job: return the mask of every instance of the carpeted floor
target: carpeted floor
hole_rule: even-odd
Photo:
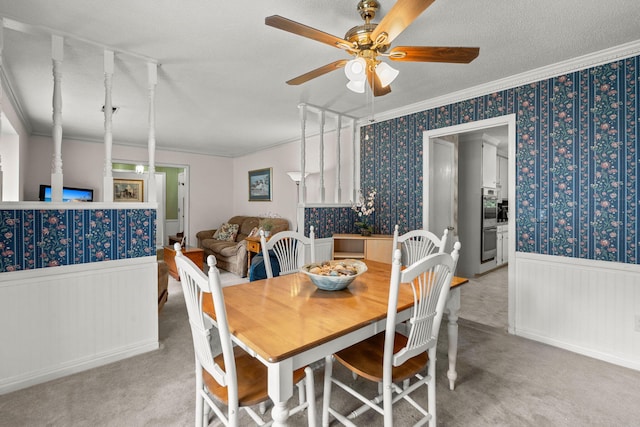
[[[437,414],[439,426],[640,426],[640,373],[525,339],[506,334],[503,327],[486,326],[463,317],[460,322],[457,387],[455,391],[448,391],[446,376],[447,362],[447,333],[443,328],[438,346]],[[194,355],[180,283],[170,279],[169,300],[160,314],[160,350],[0,396],[0,427],[35,426],[191,426],[194,422]],[[412,425],[415,413],[409,407],[399,407],[394,413],[397,426]],[[322,403],[322,368],[321,364],[315,374],[318,414]],[[375,414],[366,414],[358,423],[364,426],[381,426],[383,421]],[[333,401],[343,408],[352,407],[354,400],[336,391]],[[291,426],[307,425],[305,413],[291,417]],[[224,275],[225,285],[232,285],[242,279]],[[363,389],[373,390],[372,385],[361,379],[357,379]],[[344,380],[353,381],[346,370],[337,368]],[[463,295],[463,306],[472,307],[471,297]],[[249,425],[247,417],[240,425]],[[211,425],[221,425],[216,419]]]

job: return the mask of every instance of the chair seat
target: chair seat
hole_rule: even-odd
[[[377,382],[382,382],[383,378],[383,366],[385,331],[334,354],[335,358],[346,367],[357,374],[369,380]],[[408,360],[400,366],[392,368],[392,374],[393,382],[400,382],[412,377],[426,367],[428,362],[428,354],[425,352]],[[407,344],[407,337],[396,332],[394,342],[394,354]]]
[[[268,400],[268,374],[267,367],[258,360],[250,355],[245,351],[238,347],[234,347],[238,389],[238,398],[239,406],[251,406],[262,402]],[[228,388],[220,385],[215,380],[204,368],[203,371],[203,379],[210,393],[214,396],[217,401],[226,405],[228,401]],[[296,384],[302,380],[305,376],[304,368],[296,370],[293,374],[293,383]],[[224,366],[223,353],[215,357],[215,362],[225,369]]]

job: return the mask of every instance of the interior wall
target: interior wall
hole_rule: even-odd
[[[233,189],[235,195],[233,209],[234,214],[254,215],[275,214],[289,220],[291,228],[295,228],[297,199],[297,187],[287,174],[288,171],[300,171],[300,141],[295,141],[234,159]],[[337,138],[333,123],[327,123],[324,139],[324,175],[325,203],[349,203],[352,193],[353,156],[351,147],[352,141],[350,128],[343,128],[341,132],[340,145],[341,149],[340,162],[341,200],[336,199],[337,173]],[[305,171],[311,174],[306,178],[307,196],[307,203],[321,203],[320,180],[320,139],[317,134],[306,138],[306,158]],[[272,201],[248,202],[248,171],[272,167],[273,184],[272,191]],[[308,133],[312,132],[314,124],[308,124]]]
[[[9,122],[11,126],[17,135],[17,157],[15,165],[19,171],[7,173],[12,174],[15,181],[12,186],[17,194],[15,201],[24,200],[24,183],[27,172],[27,156],[29,144],[29,132],[22,121],[12,102],[11,98],[6,96],[8,92],[3,78],[0,82],[2,86],[0,103],[2,108],[3,120]],[[9,165],[9,161],[3,158],[3,169],[13,167]],[[4,200],[14,200],[5,198]]]
[[[230,207],[234,197],[234,187],[228,184],[233,176],[233,163],[230,159],[221,157],[161,150],[156,150],[156,163],[189,165],[190,206],[188,211],[190,228],[187,233],[187,243],[196,245],[195,233],[200,230],[214,228],[229,217],[232,211]],[[101,200],[102,194],[104,160],[104,146],[100,143],[63,139],[62,148],[64,185],[70,186],[95,188],[94,200]],[[50,184],[50,168],[53,151],[53,143],[50,137],[34,136],[30,140],[30,149],[27,157],[28,173],[25,177],[25,200],[38,200],[39,184]],[[133,162],[148,163],[148,152],[146,148],[118,145],[114,144],[112,154],[113,159],[127,159]]]

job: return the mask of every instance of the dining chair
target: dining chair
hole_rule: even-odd
[[[394,230],[393,237],[393,253],[396,249],[400,248],[402,252],[402,258],[401,262],[403,266],[411,265],[418,260],[434,253],[441,253],[445,251],[446,244],[449,230],[445,228],[442,238],[437,237],[434,233],[423,229],[412,230],[399,236],[399,227],[396,223]]]
[[[325,371],[322,422],[324,427],[328,426],[330,414],[344,425],[354,425],[351,420],[371,409],[384,416],[384,427],[391,427],[393,423],[392,405],[404,399],[422,414],[422,418],[416,425],[428,423],[432,427],[436,427],[436,383],[435,368],[437,339],[443,312],[459,254],[460,243],[456,241],[452,254],[444,253],[433,254],[403,269],[401,263],[401,251],[396,249],[393,260],[385,331],[325,358]],[[365,396],[333,375],[333,359],[360,377],[378,383],[378,395],[371,398]],[[407,286],[412,290],[415,302],[408,323],[410,327],[408,336],[395,332],[398,295],[401,286]],[[360,401],[362,406],[351,411],[347,417],[331,407],[331,391],[333,383]],[[427,385],[427,408],[422,407],[411,394],[423,385]],[[359,378],[355,382],[355,387],[360,382]]]
[[[307,262],[315,262],[315,246],[314,227],[310,225],[310,233],[308,238],[303,233],[292,231],[283,231],[275,234],[267,241],[262,230],[260,232],[261,245],[267,278],[272,278],[273,276],[269,253],[272,252],[275,256],[279,264],[280,270],[280,275],[292,274],[296,272]],[[306,260],[305,253],[307,245],[310,247],[310,256],[308,261]]]
[[[239,408],[243,408],[257,425],[270,425],[272,422],[265,422],[251,406],[260,405],[260,410],[263,414],[265,406],[261,404],[268,401],[268,367],[239,347],[232,344],[225,305],[219,273],[214,256],[208,255],[208,277],[192,261],[182,254],[179,243],[175,245],[176,255],[175,261],[180,276],[191,329],[195,353],[196,383],[196,399],[195,426],[209,425],[209,414],[212,410],[225,426],[238,426]],[[288,413],[294,414],[306,409],[308,413],[308,424],[315,427],[316,419],[315,392],[312,368],[304,367],[293,372],[294,385],[298,383],[300,403]],[[205,314],[202,309],[203,298],[212,297],[216,317],[215,321]],[[215,355],[211,343],[212,339],[220,343],[221,350]],[[306,387],[306,398],[303,391]],[[226,407],[226,411],[219,404]]]

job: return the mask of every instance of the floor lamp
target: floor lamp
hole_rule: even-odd
[[[298,231],[298,210],[297,210],[299,203],[300,196],[299,189],[300,182],[302,178],[302,173],[299,171],[290,171],[286,173],[296,184],[296,196],[297,194],[295,212],[296,224],[295,231]],[[306,178],[310,174],[306,171],[304,176]]]

